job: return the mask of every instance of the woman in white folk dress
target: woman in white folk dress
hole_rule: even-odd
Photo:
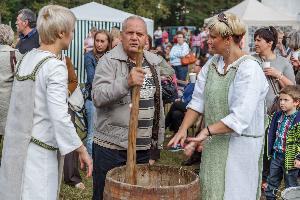
[[[57,199],[58,183],[58,168],[57,153],[64,155],[75,150],[79,153],[79,158],[82,168],[86,163],[88,178],[92,173],[92,162],[87,152],[80,139],[77,135],[75,129],[68,113],[67,96],[67,83],[68,79],[67,68],[64,62],[60,61],[56,56],[63,50],[67,49],[73,37],[73,33],[75,22],[75,16],[69,9],[55,5],[44,6],[40,11],[37,22],[37,27],[40,37],[40,48],[34,49],[26,54],[18,64],[13,86],[5,133],[2,162],[0,170],[0,195],[1,199],[12,200],[53,200]]]

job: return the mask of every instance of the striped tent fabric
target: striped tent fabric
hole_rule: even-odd
[[[84,40],[88,35],[91,28],[91,27],[95,27],[100,30],[100,29],[104,29],[105,30],[110,31],[112,27],[116,26],[121,28],[121,23],[119,22],[94,21],[88,20],[77,20],[75,25],[74,36],[72,41],[68,50],[64,51],[64,54],[71,58],[71,59],[76,71],[79,83],[85,83],[86,79],[86,73],[84,67]]]

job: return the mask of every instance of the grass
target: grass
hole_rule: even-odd
[[[69,185],[62,184],[62,186],[60,194],[60,200],[77,200],[81,199],[88,200],[92,198],[92,178],[86,179],[84,174],[82,172],[82,175],[83,181],[86,186],[86,189],[82,191],[73,187],[67,186]],[[170,138],[171,134],[172,133],[168,132],[166,133],[165,146],[165,150],[161,150],[161,157],[157,164],[169,165],[176,166],[180,166],[180,163],[187,158],[183,153],[182,151],[176,152],[171,152],[167,150],[166,149],[166,145]],[[192,170],[198,167],[199,166],[192,166],[190,167],[185,167],[187,168],[191,170]],[[262,196],[260,200],[264,200],[266,199]],[[280,192],[284,189],[281,185]],[[281,200],[281,198],[278,198],[278,200]]]
[[[71,187],[63,183],[61,188],[60,195],[60,200],[90,200],[92,197],[92,178],[87,178],[85,177],[85,173],[81,170],[81,175],[86,188],[85,190],[81,190],[73,187]],[[182,151],[176,152],[171,152],[167,150],[162,150],[161,153],[161,159],[156,163],[159,164],[169,165],[176,166],[180,166],[180,163],[187,158],[183,153]],[[169,141],[171,133],[167,131],[166,135],[165,144]],[[191,167],[185,167],[191,170],[199,166],[193,166]],[[265,200],[265,198],[261,196],[261,200]],[[283,188],[283,187],[279,188],[282,192]],[[2,148],[2,144],[0,144],[0,148]],[[0,153],[1,155],[1,150]],[[280,199],[279,197],[278,200]]]

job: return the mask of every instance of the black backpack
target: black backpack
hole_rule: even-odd
[[[161,81],[162,91],[162,99],[164,104],[171,103],[175,101],[178,97],[178,95],[176,87],[174,83],[169,79],[166,79]]]

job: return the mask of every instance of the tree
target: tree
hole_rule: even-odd
[[[163,0],[109,0],[104,0],[104,4],[121,10],[141,16],[152,19],[156,22],[163,19],[167,19],[167,18],[170,14],[169,8],[167,6],[164,2]]]
[[[202,26],[204,19],[214,14],[231,7],[242,1],[243,0],[94,0],[95,2],[102,3],[105,5],[141,16],[153,19],[156,25],[164,26],[171,25],[187,25]],[[92,0],[1,0],[0,7],[0,21],[2,17],[4,23],[8,23],[10,21],[15,21],[17,13],[20,9],[26,7],[31,9],[37,13],[39,9],[45,5],[52,4],[56,4],[71,8],[90,2]]]
[[[165,0],[166,6],[170,9],[171,15],[164,20],[160,21],[161,25],[165,26],[170,25],[187,25],[202,26],[204,19],[222,11],[228,9],[237,4],[243,0],[200,0],[202,1],[196,0]]]

